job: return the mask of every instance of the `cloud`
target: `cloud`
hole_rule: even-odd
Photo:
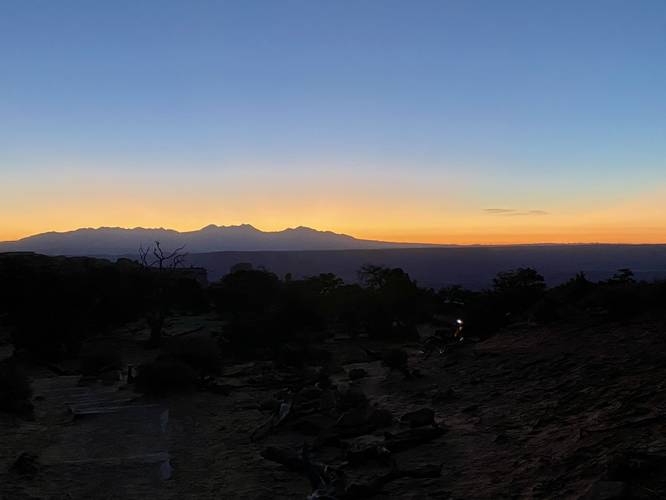
[[[505,214],[515,212],[517,211],[513,209],[497,208],[486,208],[488,209],[484,209],[484,212],[492,214]]]
[[[543,210],[531,210],[523,211],[515,209],[501,208],[488,208],[483,210],[485,213],[494,215],[509,216],[539,216],[548,215],[549,213]]]

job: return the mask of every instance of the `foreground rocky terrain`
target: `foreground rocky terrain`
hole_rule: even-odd
[[[549,327],[516,325],[482,342],[467,341],[443,352],[423,353],[421,342],[393,345],[335,336],[320,346],[331,355],[328,361],[299,369],[280,367],[269,361],[225,363],[222,376],[202,382],[202,389],[193,393],[152,399],[134,392],[121,374],[111,374],[103,380],[84,380],[64,365],[59,375],[44,367],[31,366],[35,411],[34,420],[0,416],[0,497],[4,499],[53,498],[300,498],[538,498],[666,498],[666,339],[663,324],[648,320],[619,325],[600,318]],[[127,363],[137,365],[152,355],[138,344],[145,332],[130,329],[112,338]],[[170,333],[207,336],[220,326],[208,317],[174,320]],[[190,334],[192,323],[202,327]]]

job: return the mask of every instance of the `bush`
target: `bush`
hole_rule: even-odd
[[[219,373],[221,368],[221,356],[220,349],[217,342],[213,339],[209,337],[194,337],[190,338],[171,338],[166,342],[165,349],[172,357],[185,363],[198,372],[208,374],[212,374]]]
[[[364,285],[363,308],[362,320],[369,336],[376,338],[391,339],[418,339],[416,324],[432,319],[432,310],[430,306],[435,296],[430,290],[424,290],[419,288],[406,272],[399,268],[389,268],[369,265],[363,267],[359,273],[359,278]]]
[[[28,413],[33,409],[30,400],[32,395],[32,391],[28,377],[12,360],[5,360],[0,362],[0,411],[21,414]]]
[[[102,259],[52,257],[30,254],[0,254],[0,314],[4,313],[16,348],[25,350],[41,358],[56,360],[77,355],[83,340],[92,333],[122,324],[138,317],[145,305],[144,297],[149,284],[148,277],[139,267],[112,263]]]
[[[529,268],[519,268],[519,269],[498,273],[493,282],[493,289],[498,298],[502,303],[506,313],[512,314],[523,313],[529,307],[534,304],[543,296],[546,286],[543,276],[539,274],[536,270]]]
[[[151,363],[144,364],[139,366],[138,373],[135,381],[137,390],[144,393],[155,395],[164,395],[176,392],[187,392],[193,390],[196,385],[198,377],[194,369],[184,362],[177,359],[166,357],[162,357]]]
[[[649,304],[648,295],[650,291],[649,287],[644,287],[639,284],[628,283],[624,284],[602,283],[597,288],[587,299],[587,304],[595,307],[600,307],[607,311],[610,317],[616,320],[623,321],[629,320],[643,311]]]
[[[113,347],[108,345],[96,345],[83,350],[80,359],[80,367],[83,374],[88,375],[96,375],[108,371],[122,369],[122,359],[119,351]]]
[[[562,318],[562,310],[564,306],[557,301],[547,296],[537,302],[532,309],[532,316],[538,323],[552,323]]]
[[[511,320],[511,315],[506,310],[503,302],[496,293],[490,292],[480,292],[466,302],[464,313],[464,327],[466,335],[484,338],[495,333],[507,324]]]

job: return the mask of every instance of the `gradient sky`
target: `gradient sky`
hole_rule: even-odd
[[[384,240],[465,243],[573,242],[666,242],[666,1],[662,0],[464,0],[136,1],[3,0],[0,4],[0,241],[49,230],[65,230],[85,226],[139,226],[193,229],[207,225],[249,223],[266,230],[302,225]]]

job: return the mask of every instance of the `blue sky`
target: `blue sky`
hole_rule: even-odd
[[[302,223],[363,235],[407,239],[417,236],[433,241],[492,241],[492,234],[502,240],[561,239],[587,215],[612,232],[612,214],[645,198],[657,199],[666,181],[666,2],[660,1],[348,1],[116,1],[110,2],[17,0],[0,3],[0,173],[6,180],[0,190],[0,238],[79,225],[160,225],[188,229],[199,225],[249,222],[268,229]],[[483,211],[492,207],[547,211],[549,216],[522,218],[520,227]],[[168,210],[169,198],[181,188],[188,213],[177,217]],[[620,241],[632,222],[628,212],[616,229]],[[396,206],[411,212],[409,217],[391,214]],[[357,222],[348,220],[350,205],[359,216]],[[658,213],[650,228],[662,223]],[[468,236],[461,221],[473,230]],[[242,207],[251,198],[254,207]]]

